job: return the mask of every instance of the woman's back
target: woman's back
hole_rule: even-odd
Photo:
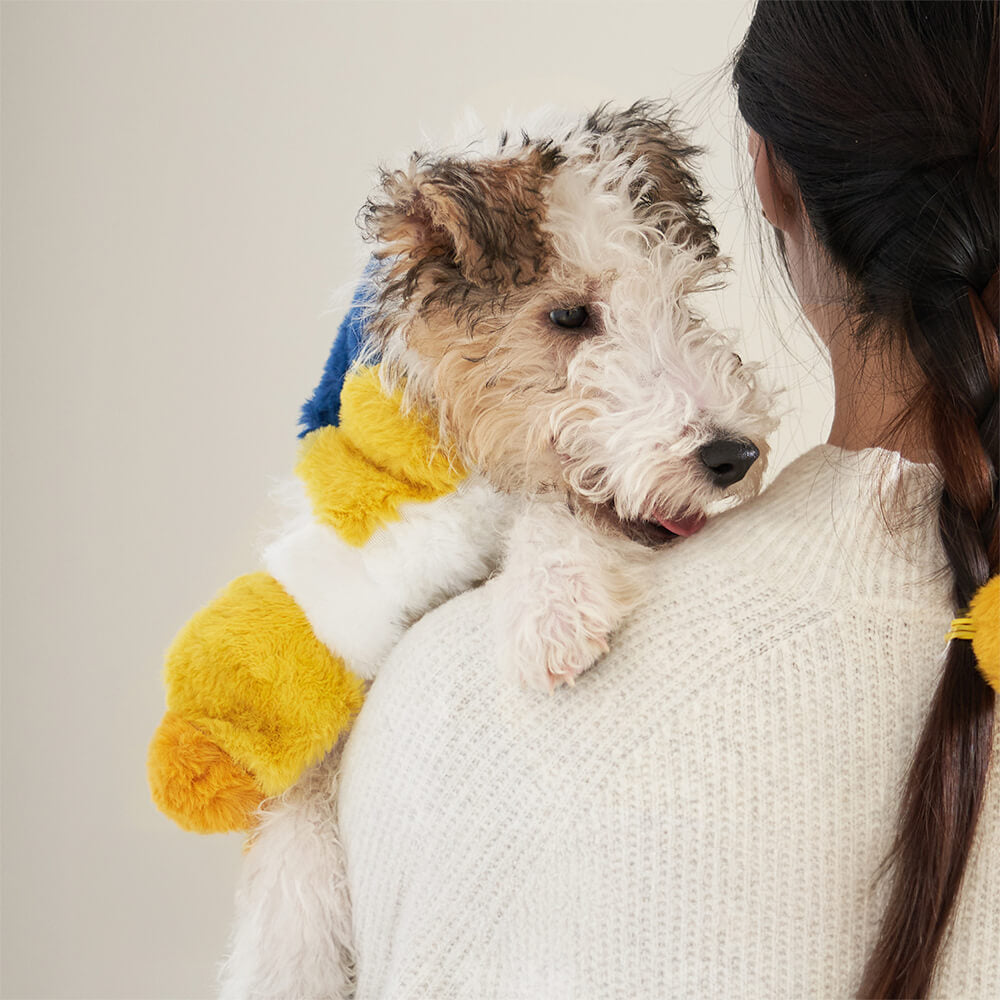
[[[571,997],[843,995],[856,990],[885,906],[888,885],[873,886],[873,874],[892,846],[900,789],[941,671],[942,638],[952,614],[946,562],[932,516],[886,530],[894,515],[940,490],[935,471],[876,448],[855,453],[823,445],[794,462],[757,501],[716,519],[700,534],[663,552],[657,585],[598,667],[552,698],[514,690],[497,675],[487,585],[430,614],[406,637],[380,672],[346,750],[341,808],[359,958],[359,997]],[[937,986],[937,995],[988,994],[1000,977],[1000,794],[989,792]]]

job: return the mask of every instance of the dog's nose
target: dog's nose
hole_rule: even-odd
[[[759,449],[748,441],[723,439],[719,439],[704,445],[698,452],[701,461],[707,470],[709,477],[714,485],[721,488],[730,486],[742,480],[759,455]]]

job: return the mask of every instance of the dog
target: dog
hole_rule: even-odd
[[[469,473],[453,494],[428,505],[410,504],[398,525],[375,538],[368,572],[407,581],[386,626],[371,625],[376,639],[352,653],[350,664],[369,678],[408,621],[499,568],[494,585],[497,665],[512,682],[543,693],[572,683],[607,651],[614,632],[646,591],[653,557],[662,547],[697,532],[718,507],[749,498],[761,488],[774,398],[725,335],[707,324],[693,306],[694,294],[716,284],[726,269],[691,164],[696,155],[663,105],[641,101],[626,108],[602,107],[580,119],[549,123],[539,132],[503,133],[497,147],[414,154],[404,168],[383,171],[359,219],[376,257],[366,328],[368,360],[377,360],[385,390],[400,393],[404,411],[432,414],[441,441]],[[337,750],[265,810],[247,857],[232,948],[223,975],[223,998],[350,996],[354,975],[348,894],[336,831]],[[273,547],[270,566],[281,581],[298,552],[318,550],[307,525]],[[301,600],[311,622],[323,616]]]

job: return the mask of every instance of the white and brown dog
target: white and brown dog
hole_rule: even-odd
[[[323,604],[324,574],[296,577],[297,553],[330,547],[307,525],[271,546],[267,566],[304,607],[320,638],[360,630],[367,636],[348,662],[369,678],[407,622],[503,565],[495,585],[498,663],[515,681],[544,692],[593,666],[646,588],[652,553],[665,542],[697,532],[714,509],[756,493],[765,466],[773,400],[724,335],[708,326],[692,307],[692,294],[712,285],[724,269],[690,164],[696,151],[679,136],[668,113],[641,102],[621,111],[604,107],[583,119],[501,140],[497,150],[414,155],[404,169],[385,172],[361,216],[379,259],[368,333],[388,384],[403,385],[406,404],[438,414],[441,434],[472,473],[454,496],[426,505],[414,504],[361,555],[369,578],[383,581],[367,610],[340,563],[338,590],[350,592],[351,606]],[[334,753],[267,809],[247,859],[232,950],[223,975],[225,998],[340,997],[351,992],[350,916],[336,829],[336,760]]]

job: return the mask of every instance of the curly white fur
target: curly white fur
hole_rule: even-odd
[[[347,883],[337,820],[338,769],[341,749],[339,745],[322,762],[310,769],[294,787],[263,807],[247,853],[236,900],[237,916],[227,958],[221,971],[221,1000],[337,1000],[350,995],[355,974]]]

